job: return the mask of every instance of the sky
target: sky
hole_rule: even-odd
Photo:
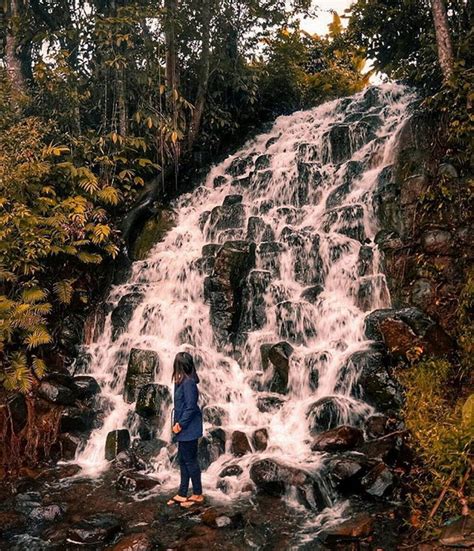
[[[328,10],[335,10],[339,15],[343,15],[345,9],[349,7],[354,0],[315,0],[314,3],[318,8],[318,17],[313,19],[306,19],[301,21],[301,27],[306,31],[312,34],[316,33],[322,35],[327,33],[327,26],[332,20],[332,13]]]

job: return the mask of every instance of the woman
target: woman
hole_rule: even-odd
[[[203,433],[202,413],[198,405],[199,392],[197,386],[199,382],[192,356],[185,352],[179,352],[174,361],[172,379],[175,385],[174,396],[173,440],[178,442],[178,455],[180,467],[181,480],[178,494],[168,501],[168,505],[179,504],[183,507],[187,508],[204,501],[202,493],[201,474],[197,456],[198,446],[198,439]],[[188,490],[190,478],[192,482],[193,494],[188,498]]]

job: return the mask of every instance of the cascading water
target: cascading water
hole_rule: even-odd
[[[200,378],[201,402],[205,407],[207,445],[215,438],[215,426],[221,426],[226,436],[225,453],[215,455],[203,478],[205,492],[233,498],[251,490],[249,468],[257,459],[270,458],[312,474],[322,472],[326,455],[311,451],[311,431],[341,424],[358,425],[373,411],[358,384],[357,365],[350,360],[354,353],[369,348],[364,332],[364,319],[369,311],[389,305],[389,297],[373,238],[377,230],[372,196],[393,161],[398,133],[413,97],[407,89],[394,83],[371,88],[353,97],[333,101],[313,109],[278,118],[269,133],[258,136],[237,153],[212,169],[201,187],[175,201],[177,224],[143,261],[135,262],[129,282],[112,288],[108,301],[110,306],[103,333],[87,350],[91,357],[88,372],[96,378],[102,389],[103,426],[95,430],[76,458],[86,474],[99,474],[108,464],[103,455],[108,431],[128,427],[135,438],[142,433],[134,405],[124,400],[124,388],[130,351],[136,349],[156,351],[160,361],[153,374],[154,382],[171,387],[172,362],[177,351],[187,350],[197,358]],[[166,446],[155,459],[156,475],[166,489],[177,481]],[[157,437],[169,441],[171,406],[166,400]],[[246,434],[252,450],[248,451],[245,437],[237,433],[244,448],[239,457],[231,438],[235,430]],[[228,464],[241,467],[223,486],[219,473]],[[124,330],[117,330],[118,310],[129,307],[129,321],[125,315]],[[320,485],[327,505],[332,505],[332,493],[324,480]],[[266,446],[253,434],[259,428]]]

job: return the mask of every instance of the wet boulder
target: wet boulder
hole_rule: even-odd
[[[71,406],[76,402],[77,396],[77,391],[52,380],[43,380],[39,386],[37,392],[38,396],[56,405]]]
[[[118,454],[125,450],[129,449],[131,440],[129,431],[126,429],[120,429],[109,432],[107,435],[105,447],[105,460],[111,461],[116,458]]]
[[[291,488],[295,490],[300,501],[304,505],[309,508],[317,510],[322,510],[327,504],[326,500],[317,479],[304,470],[285,465],[273,459],[268,458],[254,462],[250,469],[250,477],[259,492],[274,496],[283,496],[287,490]]]
[[[275,237],[274,233],[270,225],[266,223],[263,219],[257,216],[252,216],[248,218],[246,240],[251,241],[258,243],[262,242],[273,241]]]
[[[402,431],[396,431],[396,432],[362,443],[357,449],[358,452],[373,460],[382,461],[390,465],[395,465],[400,462],[404,463],[404,455],[406,451],[406,447],[404,443],[404,439],[405,433]]]
[[[370,514],[366,513],[359,513],[351,518],[331,526],[323,532],[321,538],[325,544],[330,545],[340,543],[346,543],[347,546],[351,542],[366,538],[372,534],[374,527],[374,520]]]
[[[381,437],[390,432],[390,422],[389,418],[385,415],[381,414],[375,414],[368,417],[365,423],[364,428],[366,434],[368,438],[372,439]]]
[[[266,169],[270,167],[271,155],[267,154],[262,154],[255,159],[254,166],[256,170],[261,170]]]
[[[261,242],[256,250],[259,258],[262,269],[266,270],[274,277],[278,278],[280,274],[281,253],[285,250],[285,246],[281,243],[274,241]]]
[[[245,218],[245,207],[240,203],[230,203],[215,207],[212,209],[209,220],[209,229],[211,233],[210,235],[213,236],[219,231],[238,228],[242,228],[244,226]]]
[[[324,287],[321,285],[316,285],[307,288],[303,290],[301,294],[301,298],[312,304],[316,303],[319,296],[324,290]]]
[[[323,264],[319,253],[320,237],[318,234],[308,230],[298,230],[287,226],[281,231],[281,239],[291,250],[293,255],[295,280],[299,283],[309,286],[323,283]]]
[[[393,487],[394,483],[394,476],[388,467],[384,463],[379,463],[372,468],[361,480],[361,484],[365,492],[366,493],[373,497],[379,498],[383,497],[389,493]]]
[[[66,407],[61,413],[59,429],[60,433],[66,433],[70,432],[75,433],[85,433],[95,428],[95,425],[97,417],[97,412],[92,408],[85,406],[81,406],[79,407]]]
[[[131,533],[121,538],[109,551],[152,551],[157,548],[154,543],[150,540],[149,536],[145,533]]]
[[[347,426],[340,426],[333,429],[317,434],[313,440],[311,447],[312,451],[329,452],[347,451],[354,448],[363,442],[363,434],[361,430],[355,427]]]
[[[133,348],[131,349],[128,363],[124,389],[124,397],[126,402],[131,403],[137,399],[139,388],[146,384],[152,383],[159,370],[159,357],[156,351]]]
[[[238,157],[234,158],[226,170],[226,172],[232,176],[237,177],[243,175],[248,169],[252,164],[252,159],[251,155],[246,157]]]
[[[157,480],[144,474],[131,470],[128,471],[125,471],[120,474],[116,482],[118,489],[132,493],[149,491],[161,483]]]
[[[368,245],[364,245],[359,248],[358,263],[358,276],[365,276],[373,274],[374,267],[373,269],[374,252],[372,247]]]
[[[210,305],[210,312],[211,324],[218,340],[227,340],[230,334],[237,332],[242,314],[242,292],[247,276],[255,264],[255,244],[244,241],[230,241],[223,244],[216,255],[213,274],[205,279],[204,286],[204,298]]]
[[[76,525],[68,529],[67,537],[69,541],[76,542],[83,545],[94,545],[96,546],[110,543],[121,530],[122,522],[116,517],[108,513],[100,513],[89,517],[81,521]]]
[[[232,433],[231,442],[231,452],[234,456],[239,457],[251,452],[252,450],[247,436],[244,432],[236,430]]]
[[[147,384],[140,388],[135,408],[138,415],[145,418],[155,417],[163,415],[164,410],[171,404],[172,400],[170,390],[166,385],[156,384]]]
[[[351,494],[360,491],[360,481],[362,478],[374,464],[362,454],[348,453],[343,453],[335,456],[331,456],[326,466],[328,474],[335,487],[343,494]]]
[[[65,511],[60,505],[54,504],[36,507],[32,509],[29,515],[30,519],[37,522],[50,522],[57,521],[64,517]]]
[[[293,352],[293,347],[288,343],[283,341],[274,345],[265,344],[260,347],[263,370],[269,374],[266,376],[268,389],[271,392],[277,392],[284,395],[288,390],[289,364],[290,358]]]
[[[319,399],[309,407],[306,414],[309,422],[311,435],[314,435],[337,427],[344,424],[359,425],[370,410],[370,408],[361,402],[356,402],[344,396],[330,396]]]
[[[225,197],[222,205],[225,207],[234,205],[242,203],[243,196],[239,194],[232,194],[234,195],[229,195]]]
[[[263,451],[267,448],[268,442],[268,432],[266,428],[262,428],[254,431],[251,438],[253,446],[256,451]]]
[[[75,377],[74,378],[74,383],[77,389],[78,397],[80,400],[84,400],[89,399],[100,393],[101,390],[99,385],[94,377],[85,375],[80,375]]]
[[[122,296],[118,304],[112,312],[111,316],[112,330],[112,337],[115,341],[121,334],[125,332],[136,308],[143,299],[143,294],[139,292],[133,292],[126,295]]]
[[[155,439],[142,441],[143,440],[137,440],[133,442],[132,450],[139,468],[148,468],[156,457],[160,454],[161,450],[167,446],[167,442],[157,438],[153,438]]]
[[[320,371],[325,369],[330,359],[330,356],[328,352],[322,351],[324,352],[315,352],[307,354],[304,359],[304,363],[305,369],[308,374],[308,379],[311,390],[316,391],[319,385],[319,377]]]
[[[373,196],[373,200],[374,210],[378,220],[383,220],[383,224],[386,229],[398,230],[400,227],[400,195],[401,191],[400,186],[395,177],[394,169],[392,165],[388,165],[382,169],[377,178],[376,187]]]
[[[403,404],[403,389],[396,379],[392,376],[390,368],[388,365],[386,356],[380,352],[371,350],[357,352],[351,355],[342,370],[345,370],[347,380],[355,380],[352,390],[355,396],[362,398],[368,403],[376,408],[380,411],[395,410],[399,409]]]
[[[315,338],[317,334],[314,308],[305,301],[297,301],[287,300],[277,304],[275,309],[276,311],[276,319],[279,333],[281,337],[297,344],[305,344],[310,340]]]
[[[270,272],[261,270],[252,270],[247,278],[242,291],[242,316],[239,325],[239,331],[252,331],[260,329],[266,324],[266,311],[265,294],[271,282],[271,276]]]
[[[59,434],[58,440],[59,448],[59,456],[62,460],[69,461],[74,459],[79,448],[84,445],[86,439],[75,433],[66,433]]]
[[[270,412],[270,413],[278,411],[281,408],[285,401],[281,396],[275,395],[264,395],[257,398],[257,408],[262,412],[266,413]]]
[[[203,408],[203,421],[211,424],[215,426],[222,426],[226,416],[225,410],[222,407],[210,405]]]
[[[323,230],[326,232],[336,232],[345,235],[362,243],[366,239],[364,223],[364,207],[360,204],[354,204],[334,208],[327,211],[324,217]]]
[[[235,464],[231,465],[227,465],[219,474],[219,477],[223,478],[228,477],[238,476],[243,473],[243,469],[239,465]]]
[[[206,470],[212,462],[216,461],[225,451],[226,439],[226,434],[224,430],[220,428],[217,428],[210,431],[203,437],[199,440],[198,447],[198,458],[201,469]]]

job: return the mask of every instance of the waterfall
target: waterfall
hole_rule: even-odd
[[[364,319],[370,311],[391,305],[374,237],[378,228],[373,197],[394,160],[398,134],[414,96],[404,86],[391,83],[370,88],[352,97],[332,101],[318,107],[278,118],[269,132],[260,135],[210,171],[202,185],[175,201],[176,224],[145,260],[135,262],[128,282],[113,287],[107,300],[108,313],[102,334],[85,349],[91,360],[86,370],[98,380],[102,390],[100,406],[102,422],[75,458],[86,474],[96,475],[108,466],[103,453],[107,434],[113,429],[128,428],[134,438],[140,438],[142,422],[135,412],[135,404],[124,400],[124,388],[131,349],[150,350],[157,353],[153,381],[171,389],[172,362],[177,351],[188,350],[197,360],[206,437],[219,426],[225,433],[225,450],[215,456],[203,476],[205,493],[233,498],[250,491],[249,468],[256,459],[269,458],[310,473],[323,472],[325,455],[311,450],[312,432],[323,416],[332,416],[330,426],[344,424],[359,426],[375,410],[357,386],[358,370],[353,354],[371,348],[364,334]],[[171,465],[172,447],[167,446],[155,459],[155,473],[166,489],[177,482],[177,472]],[[168,442],[171,438],[171,403],[164,401],[161,423],[155,427],[155,435]],[[233,431],[246,434],[251,450],[238,457],[231,452]],[[219,473],[227,465],[239,465],[240,476],[227,477],[225,488]],[[259,449],[254,432],[264,428],[266,445]],[[330,488],[321,483],[329,506],[333,499]],[[120,309],[130,311],[119,331]]]

